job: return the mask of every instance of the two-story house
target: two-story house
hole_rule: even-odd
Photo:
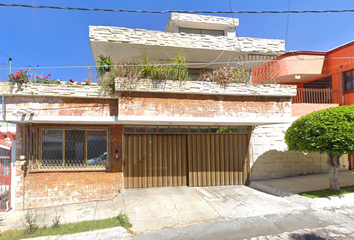
[[[112,57],[113,64],[138,61],[148,54],[150,60],[163,63],[172,59],[182,51],[188,59],[187,65],[192,78],[187,81],[163,79],[158,81],[149,78],[133,79],[122,76],[114,79],[114,93],[106,94],[99,85],[62,84],[58,85],[26,84],[13,86],[12,91],[8,84],[1,85],[1,91],[4,96],[3,104],[6,109],[6,120],[17,124],[17,135],[16,160],[12,163],[16,175],[13,180],[15,201],[12,205],[17,209],[24,209],[108,199],[115,197],[122,189],[144,187],[185,186],[215,186],[247,184],[251,180],[273,178],[323,172],[327,172],[326,157],[321,155],[287,152],[283,138],[284,132],[292,120],[292,99],[296,94],[296,86],[281,84],[259,84],[252,81],[252,72],[258,66],[284,53],[284,40],[236,37],[235,29],[238,25],[238,19],[210,16],[172,13],[164,32],[120,27],[90,26],[89,32],[93,57],[98,61],[100,55]],[[196,81],[200,73],[208,73],[212,69],[227,67],[237,68],[239,62],[245,63],[253,60],[254,65],[242,68],[249,76],[245,81],[221,85],[216,82]],[[254,78],[263,78],[264,71]]]

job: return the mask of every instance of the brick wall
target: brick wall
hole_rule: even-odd
[[[291,116],[291,107],[290,98],[263,97],[245,96],[227,96],[205,95],[181,94],[139,93],[122,93],[119,102],[119,116],[143,116],[166,117],[197,117],[212,118],[216,117],[233,118],[256,118],[260,117],[265,118],[286,118]]]
[[[25,209],[52,206],[74,203],[81,203],[96,200],[103,200],[112,198],[116,196],[123,186],[122,160],[121,156],[122,148],[122,136],[121,125],[111,125],[111,132],[110,146],[111,156],[111,171],[105,171],[61,172],[60,171],[46,172],[31,172],[28,168],[25,172],[21,169],[19,157],[23,154],[30,157],[29,150],[30,143],[29,141],[30,125],[26,124],[26,147],[24,151],[23,125],[17,125],[17,144],[16,179],[16,194],[15,209]],[[119,149],[120,154],[117,160],[113,149]],[[32,144],[35,144],[35,139],[33,139]],[[91,128],[94,125],[86,125]],[[29,158],[30,162],[34,159]]]
[[[58,97],[50,96],[45,97],[41,96],[35,96],[31,97],[27,96],[7,96],[6,99],[6,111],[8,116],[13,115],[17,116],[21,116],[23,110],[26,111],[30,110],[34,116],[92,116],[90,117],[99,116],[114,116],[118,115],[117,103],[117,99],[104,99],[96,98],[98,99],[88,98]]]
[[[251,180],[260,180],[278,178],[310,174],[319,173],[328,173],[327,159],[327,155],[316,153],[309,153],[309,154],[298,152],[287,151],[287,146],[284,140],[285,132],[290,125],[291,124],[278,124],[276,125],[271,125],[259,126],[255,128],[252,134],[251,139],[250,153],[251,159]],[[345,154],[340,160],[340,170],[344,170],[348,169],[348,158]]]

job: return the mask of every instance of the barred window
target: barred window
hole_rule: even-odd
[[[70,169],[85,168],[109,167],[108,154],[108,129],[62,129],[40,128],[40,151],[39,168],[65,168]]]
[[[345,91],[349,91],[354,90],[354,70],[350,70],[352,71],[348,71],[344,73],[345,85]]]

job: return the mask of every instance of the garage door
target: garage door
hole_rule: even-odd
[[[124,167],[124,188],[131,188],[160,187],[167,186],[187,186],[187,153],[186,149],[187,145],[186,140],[186,135],[169,135],[146,134],[142,135],[124,135],[124,147],[123,151]]]
[[[206,134],[204,135],[188,135],[188,158],[189,186],[213,186],[236,185],[245,185],[249,171],[249,164],[247,160],[248,152],[248,134]]]
[[[138,132],[143,126],[132,126],[130,135],[124,132],[123,142],[124,188],[131,188],[159,187],[168,186],[212,186],[235,185],[244,185],[247,181],[249,172],[248,151],[249,134],[247,128],[245,133],[239,133],[238,128],[233,128],[238,134],[234,134],[229,128],[225,127],[219,129],[213,133],[211,127],[208,128],[209,134],[201,134],[202,127],[196,127],[195,133],[191,126],[186,134],[181,134],[182,127],[179,127],[179,132],[175,134],[168,134],[173,131],[167,127],[154,127],[159,130],[162,129],[166,132],[160,134],[158,130],[155,134],[141,133]]]

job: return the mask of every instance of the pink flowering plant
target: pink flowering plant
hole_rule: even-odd
[[[19,71],[15,73],[11,73],[9,76],[9,82],[12,83],[16,83],[20,85],[25,84],[26,84],[30,81],[29,80],[30,75],[26,72],[28,71],[24,71],[21,69],[19,69]]]
[[[51,74],[49,72],[48,74],[42,77],[36,76],[35,75],[35,80],[31,81],[34,83],[47,84],[60,84],[60,80],[58,79],[51,78]]]

